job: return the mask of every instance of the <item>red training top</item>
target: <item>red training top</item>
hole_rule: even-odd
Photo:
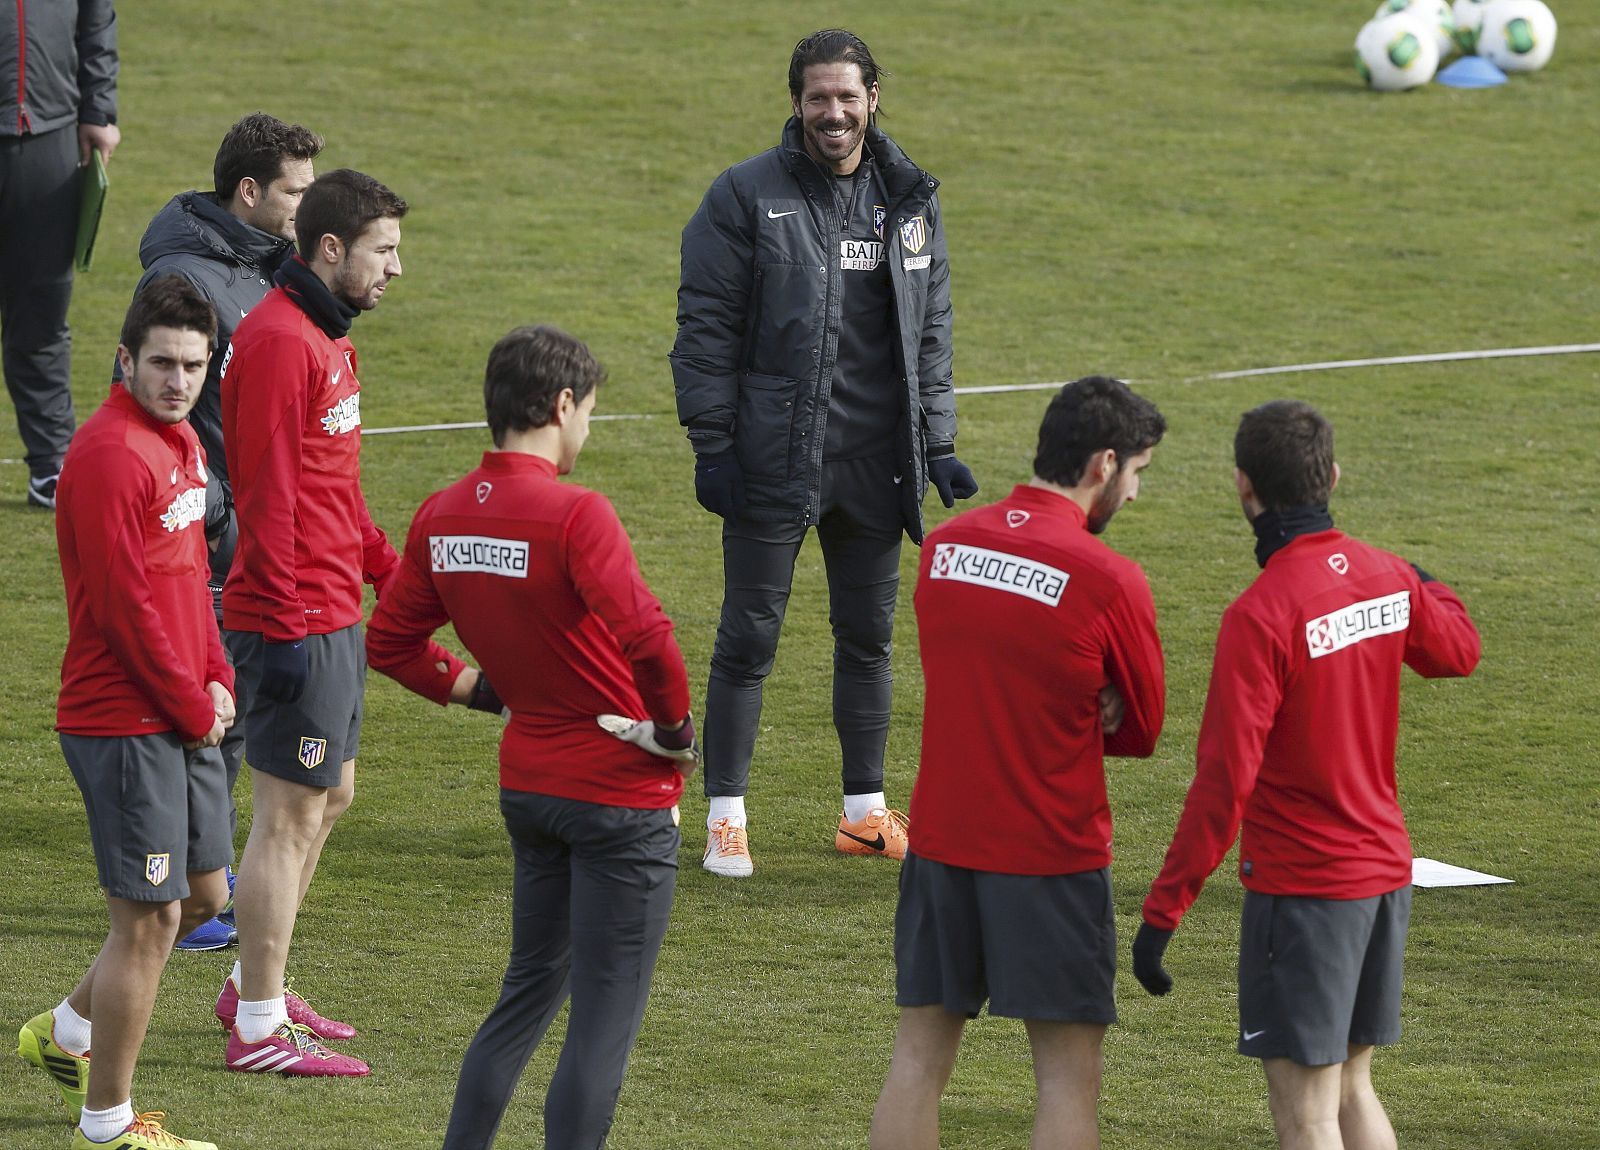
[[[206,475],[201,447],[189,422],[166,425],[150,416],[120,384],[113,384],[106,402],[78,429],[66,455],[57,492],[56,533],[70,619],[58,704],[57,730],[75,735],[120,736],[176,731],[185,742],[203,739],[215,723],[215,708],[204,684],[215,680],[232,692],[235,677],[222,652],[207,581],[209,572],[204,526]]]
[[[1469,675],[1479,660],[1480,639],[1461,601],[1443,582],[1423,582],[1406,561],[1332,529],[1297,537],[1272,555],[1256,581],[1224,612],[1197,750],[1197,770],[1164,865],[1143,907],[1150,925],[1174,930],[1244,826],[1239,868],[1243,886],[1258,893],[1352,900],[1391,892],[1410,883],[1412,851],[1398,801],[1395,760],[1401,663],[1429,678]]]
[[[222,422],[238,525],[238,548],[222,595],[223,625],[229,629],[262,633],[268,641],[289,641],[344,629],[362,619],[362,578],[382,588],[399,563],[386,538],[370,517],[359,483],[360,398],[355,349],[347,337],[329,338],[279,286],[239,323],[224,363],[222,379]]]
[[[1022,484],[1000,503],[962,513],[930,533],[924,545],[915,597],[925,689],[921,762],[911,801],[912,850],[921,857],[976,870],[1022,874],[1071,874],[1109,866],[1112,825],[1104,775],[1104,754],[1146,757],[1152,753],[1164,718],[1164,664],[1150,589],[1141,569],[1087,531],[1085,513],[1075,502],[1052,491]],[[1098,693],[1109,682],[1127,704],[1121,727],[1112,737],[1102,731]]]
[[[441,668],[425,647],[425,638],[450,621],[511,712],[500,751],[501,787],[616,806],[649,809],[672,807],[682,794],[682,778],[675,763],[618,740],[597,726],[596,717],[606,713],[676,723],[690,711],[686,672],[670,619],[644,583],[625,532],[611,504],[599,493],[556,481],[556,465],[535,455],[488,451],[479,469],[424,501],[411,525],[398,575],[375,610],[367,636],[369,665],[438,703],[445,701],[461,664]]]

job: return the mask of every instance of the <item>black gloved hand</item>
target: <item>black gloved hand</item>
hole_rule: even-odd
[[[290,703],[298,700],[304,692],[309,674],[308,653],[303,639],[287,642],[266,641],[264,645],[261,677],[258,689],[263,696],[274,701]]]
[[[1436,578],[1416,564],[1412,562],[1410,565],[1419,578],[1422,583],[1437,582]]]
[[[725,519],[736,516],[745,503],[745,492],[742,472],[735,450],[729,449],[720,452],[697,454],[695,458],[695,489],[697,502],[708,511]]]
[[[956,499],[966,499],[978,493],[979,486],[971,470],[952,453],[927,459],[929,481],[938,491],[945,508],[953,508]]]
[[[1154,927],[1142,921],[1132,946],[1133,970],[1135,977],[1150,994],[1163,997],[1172,989],[1173,981],[1162,965],[1162,958],[1174,931]]]
[[[471,709],[499,715],[505,711],[505,705],[498,695],[485,673],[480,670],[478,676],[466,705]]]

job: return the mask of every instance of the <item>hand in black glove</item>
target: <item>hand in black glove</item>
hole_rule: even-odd
[[[487,675],[480,670],[470,696],[466,705],[471,709],[498,715],[505,713],[505,705],[488,679]]]
[[[951,453],[928,459],[928,474],[930,482],[938,491],[944,506],[952,509],[956,499],[968,499],[978,492],[979,486],[971,470]]]
[[[264,646],[261,677],[258,689],[265,698],[280,702],[295,702],[300,698],[306,686],[309,672],[308,655],[303,639],[287,642],[266,641]]]
[[[1162,965],[1162,958],[1174,931],[1154,927],[1142,921],[1132,946],[1133,971],[1136,978],[1148,993],[1157,996],[1164,996],[1172,989],[1173,981]]]
[[[706,510],[725,519],[736,516],[745,503],[745,492],[742,472],[735,450],[729,449],[720,452],[697,454],[695,460],[695,489],[697,502]]]

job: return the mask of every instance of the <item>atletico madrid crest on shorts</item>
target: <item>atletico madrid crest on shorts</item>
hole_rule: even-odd
[[[306,769],[311,770],[319,766],[324,762],[326,751],[326,739],[302,737],[299,744],[298,759]]]
[[[147,854],[145,876],[150,885],[159,886],[166,881],[170,873],[170,853],[160,853],[158,854]]]

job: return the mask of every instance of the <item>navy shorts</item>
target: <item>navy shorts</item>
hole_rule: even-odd
[[[293,704],[266,699],[259,690],[265,641],[259,632],[226,631],[222,633],[240,685],[239,696],[249,703],[242,720],[245,730],[245,758],[252,768],[283,779],[313,787],[333,787],[341,783],[343,763],[358,756],[367,663],[361,627],[357,624],[328,634],[305,636],[310,674],[303,694]]]
[[[1072,874],[1038,876],[991,873],[942,864],[909,853],[902,867],[895,925],[896,1003],[903,1007],[938,1005],[952,1013],[975,1017],[986,1001],[991,1015],[1031,1020],[1107,1024],[1117,1021],[1114,997],[1116,937],[1109,868]]]
[[[171,902],[189,897],[188,874],[217,870],[233,862],[230,806],[225,767],[217,747],[185,751],[176,732],[126,736],[59,735],[63,753],[84,798],[100,884],[111,897],[140,902]]]
[[[1349,1046],[1387,1045],[1398,1041],[1404,945],[1408,929],[1412,889],[1408,885],[1390,893],[1355,901],[1267,895],[1246,890],[1241,927],[1239,977],[1240,1053],[1255,1058],[1287,1058],[1306,1067],[1346,1062]]]

